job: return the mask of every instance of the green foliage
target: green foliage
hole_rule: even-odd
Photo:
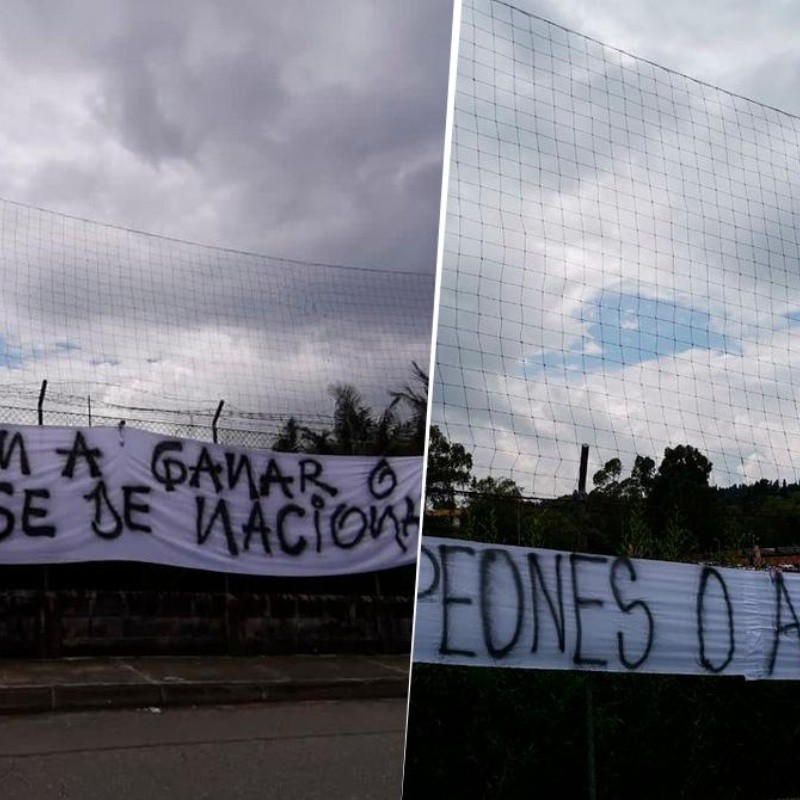
[[[630,558],[654,558],[654,542],[652,533],[645,519],[642,503],[631,507],[627,526],[623,528],[618,555]]]
[[[566,550],[585,550],[584,541],[585,535],[582,508],[576,504],[573,498],[564,498],[555,501],[537,504],[529,504],[523,517],[524,545]]]
[[[457,797],[463,800],[498,798],[587,798],[585,684],[591,682],[596,758],[598,800],[649,800],[790,797],[800,796],[800,777],[795,764],[800,736],[800,697],[781,682],[747,682],[738,678],[596,674],[415,664],[412,677],[403,798]]]
[[[598,490],[602,490],[612,485],[616,484],[622,469],[622,464],[619,458],[615,458],[608,461],[602,469],[596,472],[593,478],[593,484]]]
[[[718,490],[719,499],[726,511],[725,523],[729,538],[750,545],[755,541],[764,546],[775,547],[797,545],[800,538],[800,485],[783,482],[763,480],[751,485],[740,485]]]
[[[290,417],[283,425],[272,445],[272,449],[277,452],[284,452],[297,453],[302,451],[302,443],[301,439],[303,432],[295,417]]]
[[[471,482],[472,457],[460,443],[450,443],[438,427],[433,425],[429,434],[426,490],[427,502],[432,509],[456,509],[456,493]]]
[[[512,480],[508,478],[496,479],[492,477],[487,477],[480,480],[473,478],[470,487],[470,493],[462,518],[463,535],[474,540],[496,543],[514,541],[518,544],[522,544],[522,524],[523,508],[520,502],[522,495],[521,488]]]
[[[800,727],[800,698],[778,682],[748,682],[735,678],[575,673],[415,664],[413,672],[405,767],[404,797],[412,799],[436,796],[470,798],[587,797],[586,685],[592,686],[598,799],[607,800],[690,798],[800,797],[800,773],[795,769]],[[570,495],[548,500],[527,499],[514,481],[494,477],[469,480],[470,492],[462,508],[459,535],[484,541],[678,561],[717,557],[758,537],[762,544],[797,543],[800,530],[800,485],[761,481],[754,485],[717,489],[709,485],[712,463],[694,447],[683,445],[666,449],[660,464],[639,455],[627,477],[620,459],[610,459],[595,475],[589,496]],[[440,444],[448,456],[458,445]]]
[[[696,560],[697,550],[697,544],[684,524],[682,516],[678,507],[674,505],[672,513],[668,518],[662,532],[661,536],[653,541],[653,557],[659,559],[667,561],[675,561]]]
[[[376,439],[377,425],[372,411],[365,405],[359,392],[351,385],[341,384],[332,386],[328,391],[335,401],[334,412],[334,424],[332,435],[338,452],[347,455],[366,455],[374,452],[373,444]]]
[[[520,487],[508,478],[472,478],[470,457],[460,445],[448,442],[437,428],[432,429],[429,466],[429,505],[434,508],[455,507],[461,489],[470,486],[460,506],[461,526],[428,527],[428,532],[444,532],[483,541],[681,561],[711,560],[736,563],[735,553],[758,542],[763,546],[800,545],[800,485],[766,481],[719,489],[708,484],[713,464],[698,450],[685,444],[666,449],[658,468],[652,458],[638,455],[627,477],[620,458],[609,459],[593,476],[593,490],[586,496],[570,495],[541,501],[525,497]]]
[[[419,453],[424,451],[427,428],[427,413],[429,376],[416,362],[412,362],[413,382],[404,386],[402,390],[389,392],[392,398],[390,409],[400,406],[405,407],[410,413],[410,418],[405,424],[404,435],[408,438]]]
[[[714,491],[708,483],[713,464],[694,447],[681,445],[674,448],[666,448],[663,459],[653,479],[647,498],[650,522],[656,536],[674,538],[676,524],[688,531],[687,541],[701,553],[710,552],[718,535],[718,509]]]
[[[649,457],[643,457],[637,454],[632,470],[630,480],[630,491],[634,493],[640,498],[645,497],[651,492],[654,480],[655,463],[653,459]]]
[[[421,455],[424,450],[424,429],[427,404],[427,376],[416,363],[411,363],[417,387],[407,385],[401,390],[388,392],[392,399],[388,407],[378,412],[366,405],[362,396],[354,386],[347,384],[337,384],[330,387],[329,393],[333,401],[333,426],[329,429],[315,429],[300,425],[294,417],[289,418],[280,429],[272,445],[272,449],[279,452],[310,453],[325,455]]]

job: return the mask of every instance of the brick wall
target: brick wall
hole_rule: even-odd
[[[47,657],[107,654],[111,655],[227,653],[233,654],[260,653],[409,652],[413,611],[413,569],[337,580],[301,580],[230,577],[163,568],[153,571],[146,565],[103,565],[51,566],[45,573],[42,569],[3,567],[0,572],[6,588],[0,589],[0,657],[20,656]],[[115,581],[120,588],[110,588],[107,583]]]

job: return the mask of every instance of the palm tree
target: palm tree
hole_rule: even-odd
[[[429,376],[416,362],[412,362],[413,374],[413,383],[405,385],[401,391],[390,391],[392,401],[389,408],[392,409],[402,403],[410,412],[410,418],[406,424],[406,437],[409,441],[410,448],[414,453],[423,454],[427,433],[426,425],[427,419]]]
[[[370,454],[379,455],[393,455],[397,454],[398,449],[402,450],[402,433],[401,428],[391,406],[383,411],[374,426],[372,440],[370,448]]]
[[[299,425],[296,418],[293,416],[287,420],[279,431],[272,445],[272,450],[278,452],[285,452],[296,453],[301,452],[301,437],[303,430]]]
[[[278,433],[273,444],[273,449],[280,452],[303,452],[320,454],[357,455],[388,455],[407,454],[420,455],[424,452],[428,398],[428,375],[413,361],[413,380],[398,391],[390,391],[391,403],[379,414],[368,407],[359,391],[351,383],[333,384],[328,391],[334,402],[333,429],[316,430],[300,425],[295,417],[288,419]],[[401,405],[408,411],[402,420],[395,409]]]
[[[332,433],[328,430],[316,431],[304,425],[301,429],[301,452],[320,455],[325,455],[336,454],[338,451],[334,441],[332,439]]]
[[[330,387],[329,391],[335,402],[333,436],[337,452],[346,455],[364,455],[370,452],[376,425],[372,415],[372,411],[366,406],[360,393],[350,384],[337,384]]]

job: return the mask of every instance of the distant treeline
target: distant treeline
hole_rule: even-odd
[[[492,542],[672,560],[718,559],[756,544],[772,548],[800,544],[800,484],[765,480],[718,489],[708,483],[713,465],[703,453],[688,444],[665,449],[660,465],[648,456],[637,456],[629,475],[623,475],[621,460],[613,458],[595,473],[585,496],[577,493],[552,499],[529,497],[511,478],[473,477],[471,457],[461,444],[449,442],[437,427],[432,427],[428,471],[426,532]]]
[[[746,682],[738,678],[601,674],[416,664],[412,673],[404,777],[404,797],[455,796],[461,798],[596,797],[600,800],[667,800],[673,798],[767,798],[800,796],[797,754],[800,743],[800,709],[796,682]],[[612,459],[594,474],[586,493],[547,499],[528,497],[512,479],[490,477],[474,478],[470,454],[433,427],[429,447],[427,513],[423,531],[490,542],[687,561],[710,557],[721,561],[755,541],[766,547],[800,543],[800,485],[765,481],[719,489],[709,485],[712,463],[698,450],[685,444],[666,449],[659,465],[651,457],[638,457],[629,475],[623,475],[620,459]]]

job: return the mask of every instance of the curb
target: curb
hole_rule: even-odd
[[[294,680],[195,682],[156,682],[141,684],[72,684],[45,686],[0,687],[0,715],[109,708],[166,707],[267,702],[289,702],[323,700],[353,700],[407,697],[408,678],[399,676],[375,678],[343,678],[324,680]]]

